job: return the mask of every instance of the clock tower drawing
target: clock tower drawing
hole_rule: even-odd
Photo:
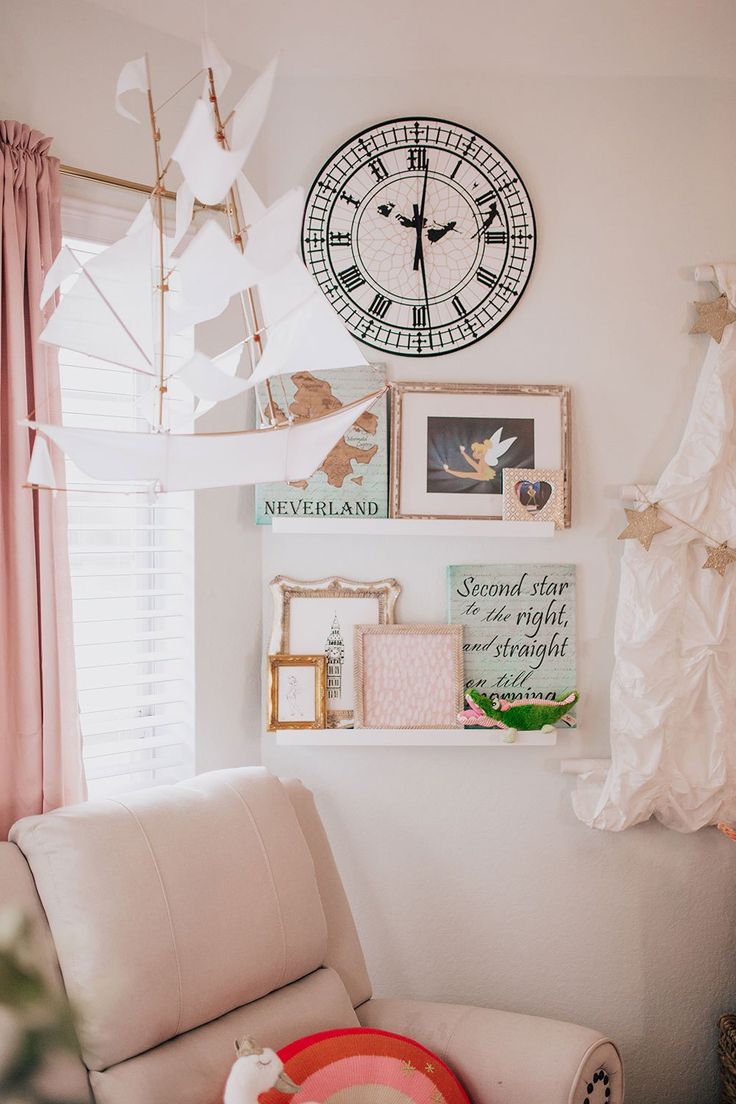
[[[327,699],[334,699],[339,698],[341,693],[342,675],[345,653],[345,648],[340,626],[336,613],[335,613],[331,629],[326,641],[325,652],[327,659]]]

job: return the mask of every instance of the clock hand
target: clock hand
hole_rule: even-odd
[[[415,250],[413,264],[413,270],[418,271],[420,266],[420,262],[423,258],[423,253],[421,233],[423,228],[420,218],[420,209],[418,204],[414,204],[413,207],[414,216],[411,224],[416,228]]]
[[[418,270],[423,259],[422,230],[424,226],[424,215],[426,199],[428,178],[428,163],[425,164],[421,203],[419,210],[416,205],[413,205],[416,219],[416,231],[417,235],[413,267],[414,271]]]
[[[429,300],[425,266],[424,261],[423,253],[421,251],[419,265],[421,273],[426,309],[426,321],[428,332],[429,347],[433,348],[431,324]]]

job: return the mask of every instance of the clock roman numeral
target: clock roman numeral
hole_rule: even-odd
[[[454,179],[457,173],[463,164],[463,159],[459,158],[451,174],[450,175],[450,179]]]
[[[369,312],[378,318],[383,319],[392,303],[392,301],[386,297],[380,294],[376,294],[372,302],[369,307]]]
[[[347,203],[356,207],[356,208],[360,206],[360,200],[357,199],[350,194],[343,190],[340,197],[342,199]]]
[[[388,172],[380,158],[376,158],[368,163],[368,167],[376,180],[380,182],[388,177]]]
[[[489,288],[493,288],[497,281],[497,275],[480,266],[475,276],[480,283]]]
[[[407,153],[408,167],[411,170],[424,170],[427,165],[427,152],[425,147],[417,147],[415,148],[410,148]]]
[[[477,205],[480,206],[487,201],[493,198],[497,194],[495,189],[491,189],[486,192],[480,196],[474,197]]]
[[[422,305],[423,306],[414,306],[412,309],[412,324],[414,328],[422,328],[427,326],[427,311],[426,306]]]
[[[506,240],[506,233],[505,229],[500,231],[485,231],[485,244],[505,244]]]
[[[454,308],[456,312],[459,317],[464,317],[467,313],[466,309],[459,296],[454,296],[451,301]]]
[[[343,231],[329,231],[329,246],[351,246],[351,233]]]
[[[351,292],[366,283],[356,264],[338,273],[339,279],[347,290]]]

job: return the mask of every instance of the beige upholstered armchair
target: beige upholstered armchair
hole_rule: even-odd
[[[307,1033],[362,1024],[409,1035],[441,1055],[459,1075],[475,1104],[576,1104],[604,1100],[601,1071],[605,1071],[606,1101],[617,1104],[623,1099],[622,1065],[614,1044],[594,1030],[550,1020],[467,1006],[374,998],[351,912],[311,793],[298,782],[282,783],[262,769],[237,769],[206,774],[185,783],[78,806],[17,822],[9,843],[0,845],[0,903],[20,902],[35,918],[49,955],[49,969],[59,974],[78,1013],[81,1060],[70,1075],[80,1093],[90,1093],[96,1104],[220,1104],[236,1037],[248,1032],[275,1049]]]

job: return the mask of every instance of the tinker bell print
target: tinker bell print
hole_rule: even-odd
[[[518,438],[512,437],[501,440],[503,432],[502,426],[489,439],[471,444],[471,457],[463,444],[458,447],[464,460],[468,465],[468,469],[461,471],[451,469],[446,462],[443,466],[444,472],[459,478],[485,482],[492,481],[496,475],[496,468],[500,459]]]

